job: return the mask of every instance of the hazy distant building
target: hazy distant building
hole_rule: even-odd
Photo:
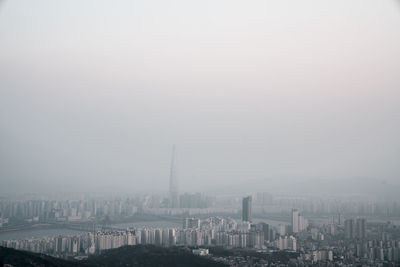
[[[285,237],[280,236],[278,240],[276,242],[276,247],[278,247],[280,251],[281,250],[285,250],[290,249],[288,250],[296,251],[297,249],[297,245],[296,238],[292,236],[283,236]]]
[[[175,145],[173,145],[172,152],[171,164],[170,169],[170,174],[169,193],[169,207],[172,208],[179,208],[179,196],[178,183],[176,175],[176,171],[175,152]]]
[[[273,199],[271,194],[266,192],[258,192],[256,195],[255,203],[259,205],[266,205],[271,204]]]
[[[210,205],[209,204],[206,198],[201,195],[203,194],[197,193],[183,193],[185,194],[181,194],[179,198],[180,200],[179,202],[180,208],[206,208]]]
[[[345,238],[348,239],[353,239],[355,236],[355,224],[353,219],[348,219],[344,221],[345,227]]]
[[[347,239],[351,239],[355,238],[364,239],[366,238],[366,219],[358,218],[357,220],[351,219],[349,219],[345,220],[345,238]]]
[[[300,214],[298,210],[296,209],[292,209],[291,218],[291,229],[292,233],[296,233],[301,232],[307,229],[308,225],[308,220],[302,216]]]
[[[338,216],[337,221],[338,225],[342,225],[343,223],[343,217],[341,213],[338,213]]]
[[[360,218],[356,220],[356,228],[357,232],[356,237],[360,239],[365,239],[366,237],[366,219],[362,219]]]
[[[292,209],[291,217],[291,221],[292,231],[294,233],[298,233],[299,231],[299,211],[296,209]]]
[[[184,222],[183,223],[183,228],[186,229],[200,229],[201,221],[199,218],[185,218]]]
[[[280,223],[278,227],[278,231],[280,235],[281,236],[285,236],[287,232],[287,225],[281,224]]]
[[[270,231],[269,224],[267,224],[263,222],[258,224],[257,223],[257,228],[256,230],[262,231],[264,235],[264,240],[269,241],[269,237]]]
[[[251,221],[252,203],[252,197],[250,196],[243,198],[242,205],[242,220],[245,221],[249,222]]]

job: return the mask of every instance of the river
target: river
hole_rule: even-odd
[[[0,232],[0,241],[5,240],[19,239],[36,238],[40,238],[61,235],[67,236],[68,235],[78,235],[84,233],[85,231],[74,230],[63,228],[58,228],[40,229],[30,228],[32,229],[18,230],[19,231]],[[181,227],[182,223],[173,222],[169,221],[147,221],[143,222],[121,223],[110,225],[114,228],[124,229],[129,228],[140,228],[144,227],[157,228],[172,228]]]

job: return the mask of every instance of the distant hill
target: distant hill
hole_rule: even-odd
[[[301,195],[309,195],[350,196],[362,196],[375,197],[385,199],[399,199],[400,183],[400,179],[396,180],[392,179],[365,177],[333,178],[313,178],[301,177],[297,179],[289,177],[276,178],[272,177],[264,178],[251,180],[241,183],[232,183],[222,188],[217,188],[220,192],[229,193],[243,194],[244,191],[251,192],[257,191],[259,192],[282,193],[296,196]]]
[[[226,266],[206,258],[193,255],[189,249],[181,247],[173,247],[167,248],[148,245],[139,245],[137,246],[127,246],[116,249],[108,250],[99,255],[94,255],[83,261],[69,261],[56,258],[41,254],[15,250],[10,248],[0,247],[0,267],[6,264],[14,266],[57,266],[61,267],[84,266],[90,267],[91,266],[200,266]]]

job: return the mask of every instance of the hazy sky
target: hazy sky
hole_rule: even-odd
[[[312,179],[346,179],[354,177],[370,177],[396,182],[400,177],[400,4],[393,0],[316,0],[236,1],[230,0],[174,1],[100,1],[11,0],[0,2],[0,191],[75,190],[122,190],[126,191],[167,190],[172,143],[177,145],[180,190],[200,191],[247,185],[257,191],[271,191],[270,183],[278,179],[300,182]]]

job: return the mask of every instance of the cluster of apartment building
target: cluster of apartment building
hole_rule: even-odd
[[[22,250],[26,250],[54,255],[68,255],[91,254],[104,250],[121,247],[127,245],[150,244],[162,246],[172,246],[176,245],[191,246],[221,246],[229,248],[257,248],[261,249],[266,243],[275,242],[271,244],[276,246],[281,249],[289,249],[296,250],[296,241],[293,236],[280,238],[276,241],[276,230],[269,227],[269,225],[264,223],[254,224],[247,222],[238,223],[233,218],[214,217],[210,217],[201,221],[199,218],[185,218],[182,227],[178,228],[140,228],[121,230],[114,230],[90,232],[79,235],[71,236],[62,236],[16,240],[7,240],[2,242],[3,246],[9,247]]]

